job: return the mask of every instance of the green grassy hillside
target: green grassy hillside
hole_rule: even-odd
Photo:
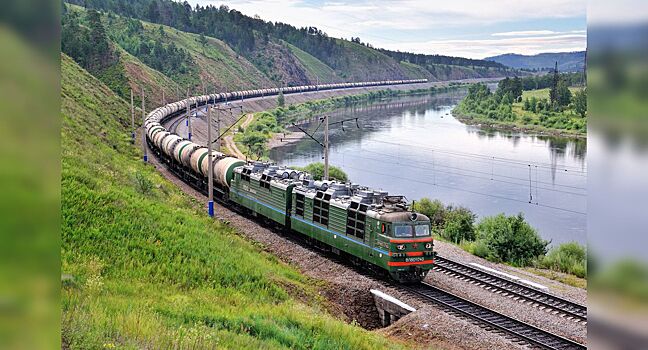
[[[143,22],[141,29],[132,29],[131,22],[135,20],[114,16],[105,19],[104,23],[109,36],[117,45],[134,54],[140,42],[160,42],[168,45],[173,44],[176,48],[184,50],[190,55],[191,59],[186,70],[182,71],[178,69],[164,73],[183,86],[201,87],[203,79],[207,86],[221,91],[225,89],[239,89],[272,85],[269,79],[245,58],[239,55],[221,41],[217,39],[205,37],[204,47],[199,35],[184,32],[165,26]]]
[[[370,349],[396,346],[393,341],[339,321],[327,314],[327,301],[318,297],[319,282],[310,280],[242,238],[231,228],[206,216],[202,204],[191,199],[166,180],[153,167],[142,164],[138,148],[130,144],[128,128],[130,121],[129,104],[63,54],[61,60],[62,176],[61,188],[62,208],[61,270],[62,274],[62,342],[65,349],[110,348],[213,348]]]
[[[385,80],[388,79],[406,79],[408,76],[397,61],[378,51],[360,44],[338,39],[337,41],[341,46],[341,51],[334,62],[329,63],[340,77],[347,81]]]
[[[328,66],[315,57],[291,44],[284,42],[285,44],[298,59],[302,65],[306,68],[310,81],[333,82],[342,82],[333,69]]]
[[[158,71],[151,68],[124,50],[119,47],[120,57],[120,62],[128,81],[128,87],[134,90],[135,94],[135,101],[137,106],[140,106],[140,89],[144,87],[148,106],[157,106],[162,104],[163,100],[163,91],[164,93],[164,98],[168,101],[181,99],[184,95],[186,90],[170,78]],[[124,97],[128,100],[130,91]]]

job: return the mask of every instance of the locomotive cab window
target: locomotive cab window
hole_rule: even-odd
[[[430,233],[428,225],[424,224],[422,225],[420,224],[415,226],[415,235],[418,237],[425,236],[429,236]]]
[[[397,225],[395,226],[394,227],[394,237],[412,237],[413,235],[413,227],[409,225]]]

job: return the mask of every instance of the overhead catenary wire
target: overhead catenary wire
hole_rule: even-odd
[[[357,170],[372,174],[385,176],[399,179],[407,181],[414,182],[431,185],[454,190],[483,196],[505,200],[522,203],[529,204],[528,201],[502,196],[485,193],[446,185],[436,184],[426,181],[420,180],[399,176],[394,174],[390,174],[373,171],[365,168],[360,168],[349,166],[345,164],[345,168]],[[560,211],[567,212],[580,215],[586,215],[586,213],[581,211],[558,207],[544,204],[536,203],[532,203],[532,205]]]
[[[527,167],[528,164],[536,165],[541,168],[544,168],[574,173],[584,176],[588,173],[586,171],[578,170],[578,167],[572,166],[564,166],[558,167],[549,163],[535,162],[499,157],[482,154],[441,149],[419,144],[407,144],[389,141],[373,140],[366,140],[366,142],[380,143],[397,146],[404,146],[418,149],[433,150],[440,153],[444,153],[470,158],[474,158],[482,161],[487,160],[485,161],[491,160],[497,162]]]
[[[451,166],[449,165],[439,165],[434,155],[434,151],[431,151],[432,162],[427,161],[418,159],[413,160],[413,159],[406,157],[401,158],[401,159],[409,161],[415,161],[418,163],[428,164],[432,164],[434,170],[437,167],[452,169],[466,172],[479,174],[490,175],[490,180],[504,182],[493,177],[497,177],[504,178],[514,180],[526,181],[526,179],[521,178],[513,176],[498,174],[494,173],[493,165],[491,168],[491,172],[488,172]],[[550,182],[540,181],[537,183],[541,184],[574,189],[586,191],[587,189],[584,187],[560,184]],[[388,153],[382,152],[372,151],[365,148],[360,148],[364,152],[376,154],[384,157],[399,158],[399,157]],[[537,165],[536,168],[537,171]]]
[[[408,164],[408,168],[432,171],[434,183],[436,183],[436,172],[452,175],[482,179],[487,181],[491,181],[524,187],[525,188],[529,187],[529,184],[525,183],[520,183],[502,180],[495,179],[491,180],[491,179],[487,177],[483,177],[475,175],[464,174],[436,169],[434,163],[434,157],[433,160],[433,168],[417,166],[413,164]],[[548,191],[572,195],[585,197],[587,194],[556,189],[544,187],[537,187],[543,190]],[[356,158],[374,161],[379,162],[384,162],[384,159],[379,159],[370,157],[366,157],[354,154],[346,155],[352,151],[342,152],[347,157]],[[520,180],[527,181],[526,179],[516,178]]]

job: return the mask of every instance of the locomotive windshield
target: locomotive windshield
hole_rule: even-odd
[[[416,236],[427,236],[430,234],[429,227],[429,226],[425,224],[421,225],[420,224],[415,226],[415,232]]]
[[[412,229],[413,227],[409,225],[398,225],[394,227],[394,236],[397,237],[412,237],[413,230]]]
[[[416,225],[398,225],[394,226],[394,237],[400,237],[398,238],[407,237],[411,237],[415,236],[418,237],[429,236],[430,234],[429,225],[425,224],[420,224]]]

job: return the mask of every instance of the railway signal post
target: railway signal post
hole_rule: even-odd
[[[213,166],[212,143],[212,137],[211,128],[212,120],[211,116],[212,106],[207,104],[207,126],[208,160],[208,213],[210,217],[214,216],[213,186]]]

